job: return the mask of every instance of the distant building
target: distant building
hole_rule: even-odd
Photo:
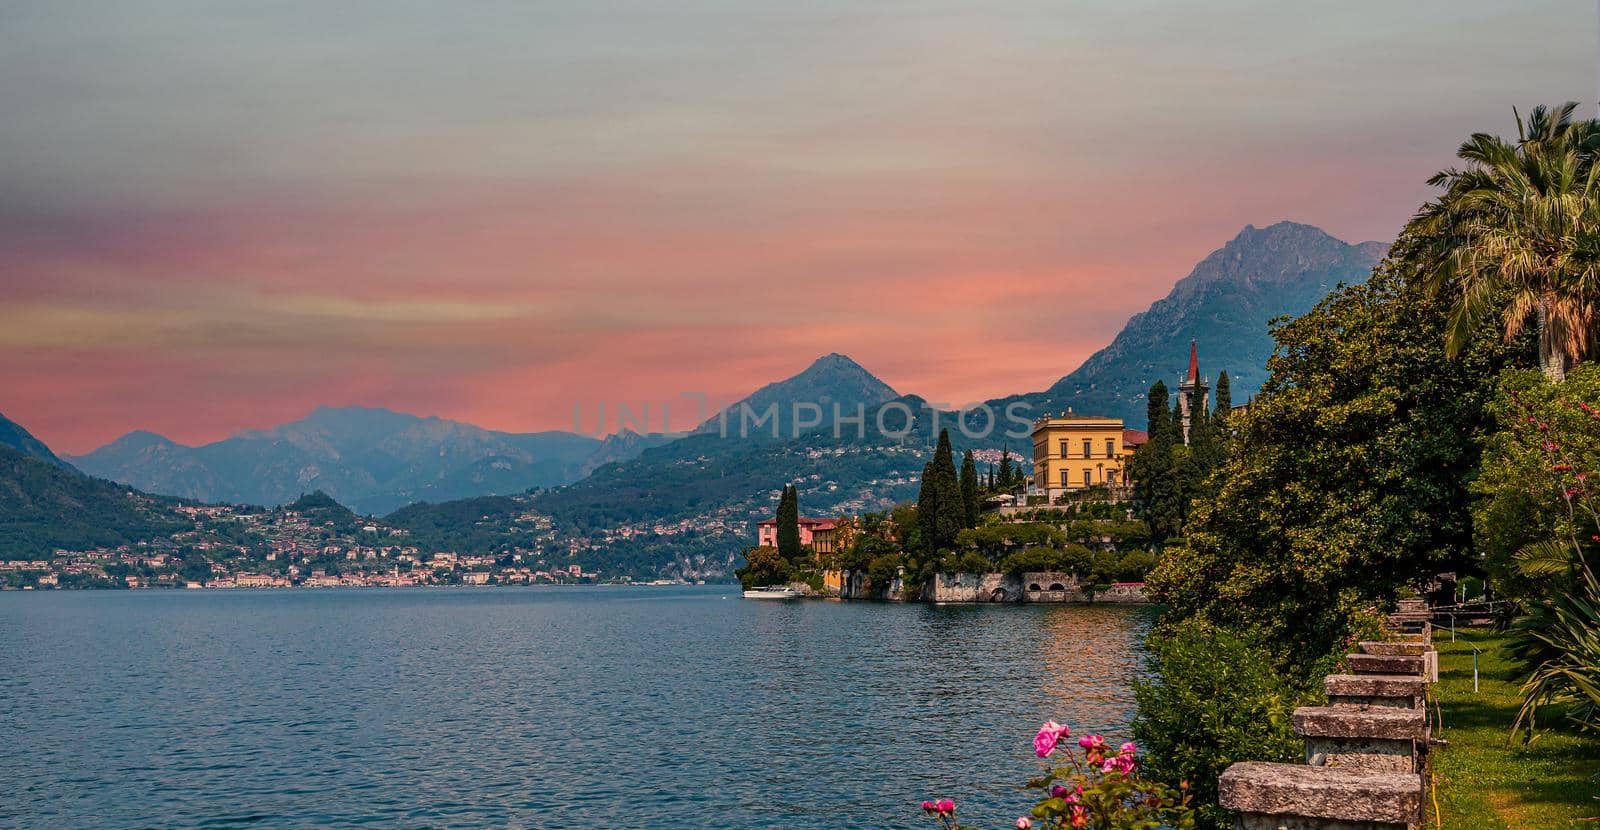
[[[798,523],[801,546],[810,545],[817,554],[834,553],[836,542],[837,520],[800,517]],[[764,546],[777,547],[777,519],[768,519],[758,523],[758,544]]]
[[[1191,420],[1195,415],[1203,417],[1208,413],[1209,388],[1208,381],[1200,374],[1196,342],[1192,340],[1190,357],[1187,372],[1179,384],[1178,404],[1181,412],[1184,444],[1188,444]]]
[[[1074,414],[1070,409],[1061,414],[1037,419],[1032,428],[1033,452],[1033,490],[1053,498],[1065,492],[1100,486],[1117,487],[1126,484],[1124,463],[1136,447],[1148,439],[1144,432],[1124,429],[1122,418]]]

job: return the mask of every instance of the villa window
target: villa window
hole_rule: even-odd
[[[1090,439],[1083,439],[1082,443],[1083,449],[1083,457],[1088,458],[1092,457],[1092,443]]]
[[[1115,439],[1106,439],[1106,457],[1111,458],[1116,456],[1115,448]]]
[[[1060,470],[1060,483],[1062,487],[1070,487],[1069,471],[1067,470]]]
[[[1092,471],[1086,468],[1083,472],[1083,483],[1085,487],[1092,486]]]
[[[1107,478],[1107,484],[1117,484],[1118,474],[1118,470],[1110,470],[1106,472]]]
[[[1061,440],[1059,443],[1060,457],[1065,458],[1069,456],[1069,442],[1066,440]]]

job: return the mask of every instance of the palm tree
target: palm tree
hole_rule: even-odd
[[[1446,342],[1447,353],[1454,358],[1480,321],[1499,311],[1508,341],[1521,333],[1530,317],[1536,321],[1541,369],[1550,380],[1563,380],[1567,367],[1583,358],[1592,348],[1600,304],[1600,166],[1595,163],[1600,146],[1600,121],[1573,121],[1574,103],[1551,109],[1536,107],[1525,121],[1517,114],[1518,138],[1514,144],[1484,133],[1475,134],[1457,150],[1467,168],[1443,170],[1428,181],[1445,189],[1440,198],[1425,205],[1409,224],[1397,254],[1416,263],[1429,290],[1455,292],[1456,301]]]

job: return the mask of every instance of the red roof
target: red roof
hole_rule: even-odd
[[[798,525],[807,527],[814,531],[834,529],[837,525],[838,520],[833,518],[817,518],[799,517]],[[758,521],[758,526],[775,526],[777,522],[775,518]]]
[[[1126,446],[1139,446],[1147,442],[1149,439],[1148,433],[1144,431],[1128,429],[1123,429],[1123,444]]]
[[[1191,339],[1191,352],[1188,370],[1186,379],[1191,382],[1196,382],[1199,378],[1199,368],[1197,350],[1195,341]]]

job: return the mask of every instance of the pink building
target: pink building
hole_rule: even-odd
[[[834,550],[835,534],[837,519],[822,519],[801,517],[797,520],[801,545],[810,545],[818,553],[828,553]],[[777,525],[776,519],[769,519],[758,522],[758,544],[762,546],[777,547],[776,533]]]

